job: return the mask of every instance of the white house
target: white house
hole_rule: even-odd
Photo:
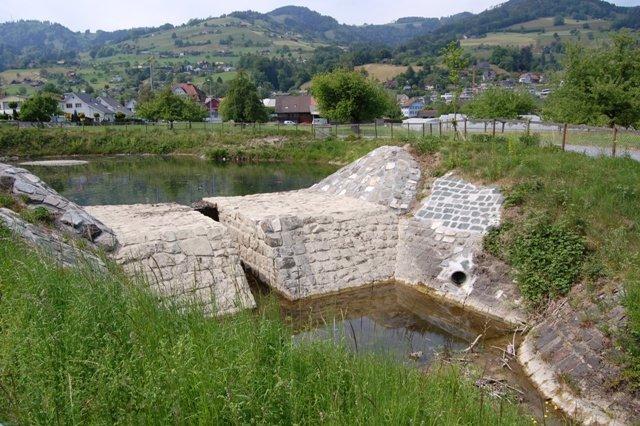
[[[80,93],[72,92],[70,93],[65,93],[63,99],[60,103],[60,107],[64,114],[74,115],[74,114],[78,115],[82,114],[86,117],[93,120],[96,114],[99,114],[97,121],[115,121],[115,110],[110,109],[98,100],[85,93]]]
[[[5,115],[3,114],[12,115],[13,113],[13,109],[9,107],[11,103],[16,102],[17,104],[16,112],[19,113],[21,105],[25,100],[25,98],[20,96],[6,96],[0,98],[0,115]]]
[[[401,104],[401,111],[404,117],[410,118],[417,117],[418,113],[425,107],[425,103],[423,99],[417,98],[413,98],[406,101]]]

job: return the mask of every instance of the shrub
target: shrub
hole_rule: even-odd
[[[539,180],[533,180],[519,183],[511,187],[507,192],[505,198],[504,206],[507,207],[522,205],[526,199],[528,195],[540,191],[544,188],[544,184]]]
[[[541,139],[540,135],[536,133],[537,134],[524,134],[519,137],[519,139],[520,143],[526,147],[531,147],[540,146],[541,140]]]
[[[208,159],[213,160],[217,162],[222,162],[227,160],[230,158],[230,154],[228,150],[224,148],[214,148],[207,151],[206,156]]]
[[[516,277],[520,290],[527,299],[534,303],[539,303],[549,297],[553,298],[567,293],[579,276],[582,266],[586,249],[583,237],[564,226],[541,221],[516,235],[508,251],[509,260],[516,270]]]
[[[419,139],[412,141],[415,148],[417,152],[423,155],[428,154],[432,154],[440,150],[442,144],[446,139],[446,137],[426,136]]]
[[[472,134],[469,139],[471,143],[489,143],[493,142],[498,143],[507,143],[508,139],[502,136],[494,136],[487,134]]]

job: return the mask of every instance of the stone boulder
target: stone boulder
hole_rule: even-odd
[[[113,251],[117,245],[117,240],[113,231],[88,213],[81,207],[61,196],[53,189],[36,176],[24,169],[0,163],[0,189],[23,199],[30,208],[43,207],[50,211],[55,216],[55,223],[61,230],[73,233],[94,243],[106,251]]]

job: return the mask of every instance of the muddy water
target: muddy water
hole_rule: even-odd
[[[445,303],[408,286],[390,283],[382,285],[368,286],[331,295],[293,302],[280,299],[282,316],[291,324],[298,340],[327,340],[341,344],[358,353],[373,353],[394,359],[407,365],[426,370],[434,361],[459,364],[489,393],[499,393],[519,400],[530,414],[543,424],[567,424],[567,420],[546,403],[524,374],[514,358],[505,364],[503,358],[506,347],[515,340],[516,346],[520,338],[509,326]],[[471,352],[464,351],[482,334]]]

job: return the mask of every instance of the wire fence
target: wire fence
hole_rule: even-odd
[[[464,139],[479,139],[473,135],[486,135],[515,138],[528,134],[537,134],[543,144],[560,146],[567,150],[618,156],[628,152],[640,156],[640,131],[618,127],[610,128],[547,122],[535,122],[519,120],[461,120],[456,123],[441,121],[437,119],[428,119],[420,122],[412,121],[401,123],[382,122],[353,124],[285,124],[273,122],[267,123],[222,123],[194,122],[154,123],[117,123],[82,125],[71,123],[41,123],[9,122],[1,123],[0,127],[9,126],[20,129],[41,128],[57,128],[82,132],[107,132],[124,130],[143,132],[199,132],[223,135],[245,134],[308,134],[318,139],[333,138],[396,139],[410,139],[431,136],[454,136]]]

